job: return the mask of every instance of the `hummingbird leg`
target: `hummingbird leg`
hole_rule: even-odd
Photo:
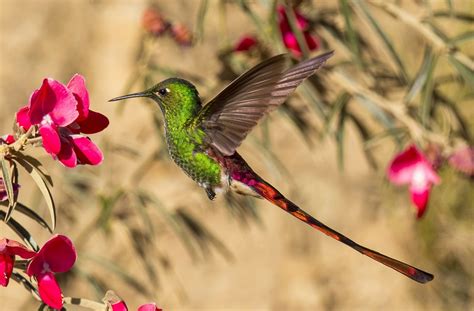
[[[209,187],[205,187],[204,189],[205,189],[207,195],[210,200],[214,200],[214,199],[216,195],[216,194],[213,190],[213,189]]]

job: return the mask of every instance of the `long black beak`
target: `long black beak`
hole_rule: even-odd
[[[151,97],[151,95],[149,92],[146,91],[142,92],[134,93],[117,97],[114,98],[109,100],[109,102],[123,100],[131,98],[144,97]]]

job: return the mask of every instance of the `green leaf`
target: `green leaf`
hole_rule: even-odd
[[[435,103],[433,101],[433,93],[435,81],[434,78],[434,71],[436,67],[438,57],[437,59],[436,55],[435,55],[429,65],[429,67],[427,70],[426,80],[423,88],[421,100],[421,119],[423,126],[428,127],[429,125],[429,120],[432,114],[433,107]]]
[[[474,75],[473,70],[467,67],[456,59],[456,58],[451,55],[448,55],[448,59],[451,64],[454,68],[461,76],[466,83],[468,84],[471,89],[474,88]]]
[[[206,14],[208,10],[208,0],[201,0],[201,4],[200,4],[197,17],[196,28],[196,32],[195,37],[197,41],[203,40],[202,39],[204,35],[204,25]]]
[[[362,67],[363,62],[362,62],[360,50],[359,45],[359,39],[358,37],[352,21],[352,13],[349,5],[347,0],[340,0],[339,5],[340,11],[344,18],[346,34],[354,60],[359,67]]]
[[[345,104],[341,105],[338,122],[336,131],[335,136],[337,144],[337,154],[338,166],[341,171],[344,170],[344,135],[345,125],[346,109],[347,105]]]
[[[47,229],[50,233],[53,233],[53,230],[45,220],[33,210],[19,202],[18,202],[16,207],[16,211],[21,213],[33,220],[43,227]]]
[[[80,258],[95,262],[105,269],[114,274],[127,284],[134,289],[140,294],[146,296],[151,296],[152,294],[146,287],[141,284],[143,283],[134,277],[135,273],[130,274],[123,268],[111,261],[99,256],[96,256],[85,253],[84,252]]]
[[[383,110],[369,99],[361,95],[355,95],[355,97],[359,103],[361,103],[377,121],[383,125],[386,130],[391,130],[395,128],[394,122],[392,117]],[[397,136],[391,136],[394,140],[397,145],[401,144],[400,138]]]
[[[462,33],[450,39],[449,42],[454,45],[456,45],[469,42],[473,40],[474,40],[474,31],[469,31]]]
[[[351,97],[347,92],[344,92],[339,95],[331,106],[332,106],[332,108],[329,112],[324,126],[324,130],[322,131],[327,134],[331,125],[331,123],[335,116],[337,116],[345,106],[349,101]]]
[[[9,167],[7,161],[4,156],[0,156],[0,163],[2,170],[2,175],[3,181],[7,195],[8,199],[8,210],[3,221],[8,222],[15,208],[16,204],[16,202],[13,187],[13,183]]]
[[[367,161],[371,168],[376,169],[378,168],[377,162],[370,149],[371,148],[366,148],[366,142],[368,142],[371,138],[370,132],[369,131],[362,121],[360,120],[354,115],[350,113],[347,113],[347,117],[353,122],[361,137],[363,141],[363,151]]]
[[[388,35],[384,32],[382,28],[378,23],[376,19],[374,18],[365,4],[365,2],[358,0],[351,0],[354,5],[358,7],[363,14],[367,19],[369,23],[375,31],[379,36],[392,59],[398,66],[401,76],[405,82],[409,79],[403,63],[399,55],[396,51],[392,42]]]
[[[48,208],[50,214],[51,222],[51,227],[53,231],[56,226],[56,210],[53,198],[50,190],[48,185],[49,181],[47,177],[36,167],[34,162],[30,162],[24,157],[16,157],[17,162],[26,170],[35,182],[37,186],[41,192],[44,198]]]
[[[302,51],[303,59],[307,59],[309,56],[310,52],[302,31],[299,27],[297,23],[297,19],[293,8],[289,5],[285,5],[285,12],[292,32],[296,37],[298,45]]]
[[[411,103],[418,94],[421,91],[427,80],[431,70],[434,66],[433,65],[434,59],[434,55],[430,47],[426,47],[425,51],[422,64],[411,84],[411,85],[404,99],[405,103]]]
[[[27,229],[26,229],[12,217],[7,224],[19,237],[35,251],[39,251],[39,248],[37,244],[34,240],[32,236]],[[5,212],[0,210],[0,215],[1,217],[5,217],[6,213]]]

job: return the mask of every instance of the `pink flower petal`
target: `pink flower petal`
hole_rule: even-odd
[[[79,137],[73,138],[74,152],[76,153],[79,164],[83,164],[96,165],[100,164],[103,160],[103,155],[99,148],[87,137]]]
[[[239,40],[235,45],[233,49],[233,51],[238,52],[244,51],[248,51],[257,45],[257,39],[253,36],[244,36],[239,39]]]
[[[430,191],[430,187],[428,185],[427,187],[419,188],[415,188],[411,187],[410,189],[411,199],[414,205],[416,206],[417,210],[417,217],[418,219],[422,217],[426,210],[427,205],[429,200]]]
[[[43,125],[39,128],[39,132],[42,138],[43,146],[47,152],[53,155],[56,155],[60,152],[61,148],[61,141],[55,125],[45,124],[46,125]]]
[[[77,101],[77,109],[79,113],[78,121],[86,119],[88,116],[90,103],[88,91],[85,85],[85,80],[83,76],[79,74],[75,74],[71,79],[67,85],[67,88],[72,92],[75,97]]]
[[[296,37],[292,32],[287,32],[283,34],[283,40],[284,44],[294,55],[298,57],[301,56],[301,50]]]
[[[112,311],[128,311],[128,308],[125,302],[123,301],[118,301],[118,302],[110,304]]]
[[[29,114],[31,124],[40,124],[47,115],[49,115],[52,121],[59,126],[66,126],[74,121],[79,115],[76,108],[77,102],[72,93],[64,85],[57,81],[52,79],[44,79],[41,88],[35,91],[30,97]]]
[[[16,141],[14,136],[10,134],[6,134],[8,135],[2,135],[4,136],[0,137],[0,144],[5,144],[9,145],[15,142]]]
[[[54,235],[48,240],[30,262],[26,271],[29,276],[37,276],[44,272],[46,268],[50,271],[58,273],[61,272],[65,272],[71,269],[75,262],[77,257],[75,249],[70,239],[63,235]]]
[[[158,306],[154,303],[147,303],[149,304],[144,304],[138,307],[137,311],[162,311],[162,309],[157,307]]]
[[[469,176],[474,176],[474,147],[464,147],[455,151],[449,158],[449,162],[450,166],[463,173]]]
[[[311,51],[319,49],[320,45],[320,42],[318,38],[314,36],[307,32],[304,33],[305,40],[309,50]]]
[[[389,166],[388,171],[388,177],[390,181],[396,184],[406,184],[410,183],[413,177],[413,173],[416,166],[420,163],[424,161],[423,157],[416,147],[415,145],[410,145],[407,149],[400,153],[394,158]]]
[[[80,128],[80,132],[86,134],[93,134],[99,132],[103,130],[109,125],[109,121],[107,117],[100,113],[90,110],[87,119],[78,122]]]
[[[16,114],[16,118],[17,124],[21,127],[26,131],[31,127],[31,124],[29,114],[29,108],[30,107],[26,106],[21,108],[20,109]]]
[[[59,126],[65,127],[75,121],[79,115],[79,113],[77,110],[77,101],[71,91],[67,89],[64,85],[59,82],[52,79],[48,79],[51,92],[54,94],[54,100],[55,100],[53,108],[50,113],[51,119]]]
[[[49,272],[50,273],[43,273],[37,276],[38,286],[39,295],[43,302],[49,306],[54,309],[60,310],[63,305],[63,301],[62,292],[56,279],[55,280],[54,274]]]
[[[55,235],[47,241],[43,246],[38,253],[42,255],[44,261],[48,264],[51,271],[58,273],[63,272],[69,271],[74,264],[77,258],[77,254],[73,244],[71,240],[67,236],[61,235]]]
[[[13,269],[14,261],[14,256],[12,255],[5,254],[1,252],[0,253],[0,285],[4,287],[8,285]]]
[[[32,124],[40,124],[45,116],[53,109],[56,100],[54,95],[49,85],[48,79],[44,79],[40,89],[35,90],[30,97],[29,104],[29,119]]]
[[[36,255],[36,252],[28,249],[27,247],[20,243],[16,241],[4,238],[0,240],[0,253],[19,256],[23,258],[23,259],[27,259],[31,258]]]
[[[77,157],[75,152],[74,151],[72,143],[72,139],[67,138],[69,139],[63,139],[61,145],[61,149],[59,153],[57,156],[58,160],[65,166],[71,168],[73,168],[77,166]]]

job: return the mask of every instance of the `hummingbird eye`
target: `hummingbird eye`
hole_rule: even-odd
[[[159,89],[158,92],[161,96],[165,96],[166,95],[171,91],[167,88],[162,88],[164,89]]]

